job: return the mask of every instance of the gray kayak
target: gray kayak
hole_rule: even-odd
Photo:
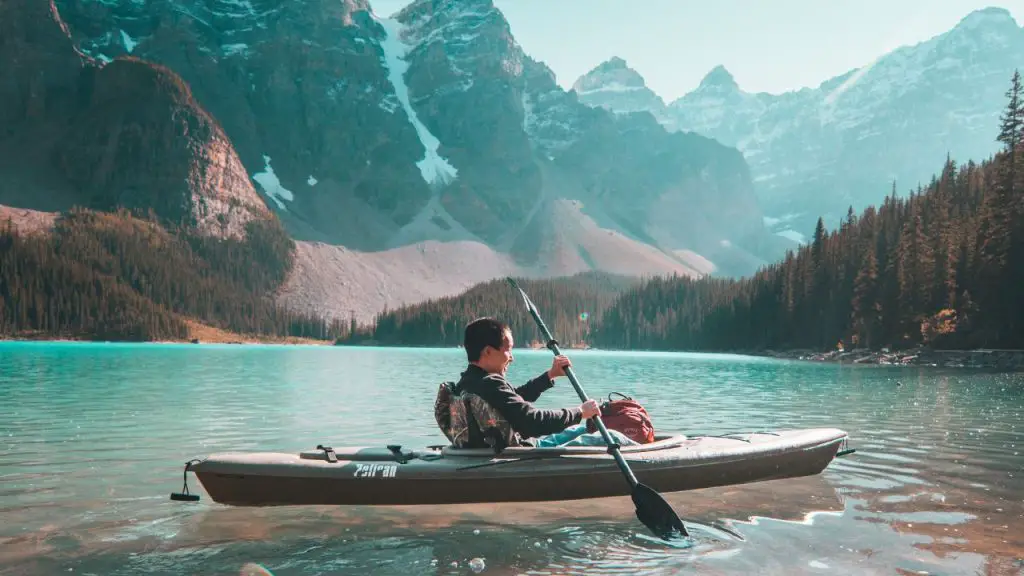
[[[296,453],[260,452],[235,452],[214,454],[186,465],[215,502],[237,506],[458,504],[463,503],[553,501],[630,495],[629,485],[605,446],[580,446],[547,448],[513,447],[496,454],[491,449],[456,449],[449,446],[432,446],[413,451],[395,445],[383,447],[324,448]],[[813,475],[823,471],[847,443],[847,432],[832,428],[751,432],[712,436],[662,435],[650,444],[622,447],[620,451],[639,481],[661,493]]]

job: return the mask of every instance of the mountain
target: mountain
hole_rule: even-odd
[[[647,87],[644,79],[637,71],[628,66],[625,60],[614,56],[579,78],[571,87],[581,102],[590,106],[601,107],[615,113],[649,112],[662,122],[668,122],[670,117],[666,115],[666,104],[654,91]]]
[[[630,274],[749,274],[779,251],[764,227],[747,164],[737,150],[700,135],[670,132],[646,115],[618,115],[586,106],[574,92],[561,89],[549,68],[525,54],[500,11],[488,0],[417,0],[390,18],[377,16],[365,0],[273,2],[256,0],[166,0],[144,3],[131,1],[55,0],[54,5],[76,50],[103,69],[133,58],[172,70],[222,131],[265,204],[299,243],[297,270],[339,269],[339,276],[318,275],[312,288],[302,276],[291,276],[281,294],[295,307],[339,313],[400,304],[411,299],[452,294],[486,278],[480,270],[461,271],[457,263],[467,253],[483,255],[504,273],[540,276],[597,270]],[[50,210],[66,209],[75,197],[38,200],[33,193],[14,202],[0,195],[0,203]],[[341,286],[353,269],[365,265],[392,288]],[[428,277],[393,276],[395,257]],[[417,253],[440,250],[430,267]],[[10,180],[24,178],[14,164],[3,175]]]
[[[22,209],[0,208],[0,334],[122,340],[191,339],[196,329],[221,334],[226,330],[267,335],[340,336],[343,326],[288,311],[269,298],[283,283],[294,262],[295,245],[256,191],[226,135],[177,74],[163,66],[128,57],[103,65],[75,49],[54,4],[25,0],[0,3],[0,59],[11,64],[0,83],[0,113],[3,121],[0,136],[0,199],[6,204],[22,204]],[[61,215],[24,208],[24,204],[61,211]]]
[[[249,222],[275,220],[272,214],[256,191],[224,131],[193,97],[188,86],[169,68],[133,58],[120,59],[103,67],[76,51],[68,37],[67,28],[53,4],[17,1],[4,3],[0,12],[4,40],[0,45],[0,60],[14,63],[0,88],[0,112],[5,130],[0,139],[0,203],[28,208],[67,209],[77,205],[105,210],[120,208],[153,212],[164,221],[207,236],[242,238]]]
[[[883,200],[895,184],[900,192],[928,184],[934,165],[949,156],[962,159],[985,157],[997,151],[998,116],[1004,104],[1005,79],[1024,64],[1024,33],[1005,8],[987,8],[969,13],[952,30],[920,43],[899,48],[866,65],[823,82],[820,86],[778,94],[744,92],[724,66],[712,69],[696,89],[663,108],[655,104],[647,108],[666,128],[703,134],[742,151],[753,176],[757,197],[772,231],[804,242],[810,236],[820,215],[831,228],[838,224],[851,205],[856,211]],[[590,103],[604,105],[623,111],[636,111],[639,100],[586,100]]]

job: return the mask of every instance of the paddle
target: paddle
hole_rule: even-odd
[[[664,498],[654,490],[638,481],[619,451],[619,447],[613,440],[599,415],[593,418],[604,440],[609,447],[609,452],[613,457],[629,483],[638,519],[659,537],[668,540],[678,532],[684,537],[689,536],[682,521]],[[540,317],[536,308],[525,292],[510,276],[508,281],[521,295],[529,311],[547,342],[546,346],[557,356],[561,354],[557,343]],[[588,400],[571,367],[566,367],[565,373],[583,402]]]

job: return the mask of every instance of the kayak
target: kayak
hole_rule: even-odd
[[[296,453],[270,452],[235,452],[214,454],[185,464],[216,503],[237,506],[337,505],[397,505],[556,501],[630,495],[630,487],[606,446],[510,447],[497,454],[492,449],[460,449],[449,446],[430,446],[418,451],[392,445],[336,448],[324,446]],[[832,427],[698,436],[679,434],[657,436],[653,443],[620,447],[620,452],[640,482],[659,492],[673,492],[812,475],[822,472],[837,455],[848,439],[846,432]]]

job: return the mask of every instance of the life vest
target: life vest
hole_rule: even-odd
[[[655,429],[649,415],[642,405],[631,398],[620,393],[614,392],[609,395],[609,400],[601,404],[601,418],[606,427],[610,430],[615,430],[629,437],[640,444],[655,442]],[[592,419],[587,419],[587,432],[597,432],[597,427]],[[618,394],[622,399],[612,400],[612,394]]]
[[[501,414],[479,395],[465,392],[455,394],[456,385],[452,382],[442,382],[439,387],[434,406],[435,419],[439,427],[454,448],[471,448],[490,447],[497,453],[509,446],[521,446],[528,445]]]

